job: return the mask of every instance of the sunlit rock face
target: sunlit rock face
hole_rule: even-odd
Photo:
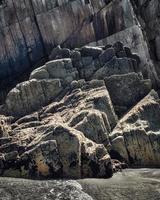
[[[160,149],[159,143],[160,137],[159,133],[160,129],[159,125],[160,115],[160,107],[158,94],[153,90],[124,116],[119,122],[113,131],[110,136],[112,145],[112,151],[119,153],[121,157],[128,161],[131,165],[140,166],[153,166],[160,167],[159,147]]]
[[[93,177],[106,178],[111,177],[113,173],[111,160],[106,147],[110,145],[109,137],[109,133],[116,124],[117,123],[117,119],[110,97],[103,81],[99,80],[93,80],[89,82],[85,82],[83,79],[78,81],[73,81],[70,86],[63,95],[61,94],[57,95],[57,100],[53,99],[49,102],[43,102],[45,107],[42,108],[42,103],[39,104],[38,98],[46,97],[47,88],[43,88],[45,93],[40,94],[36,87],[31,89],[30,93],[28,89],[22,87],[27,83],[24,81],[19,89],[22,98],[17,98],[17,93],[13,94],[12,99],[8,94],[8,99],[5,106],[9,113],[15,117],[9,117],[1,116],[1,139],[0,150],[1,154],[0,161],[1,176],[7,176],[33,178],[47,177],[54,178],[80,178]],[[43,83],[45,81],[57,81],[57,79],[42,79]],[[15,106],[8,107],[8,102],[14,102]],[[54,87],[50,87],[53,89],[47,94],[54,95]],[[28,94],[33,94],[32,98],[29,98]],[[30,111],[31,109],[35,110],[37,108],[37,112]],[[36,79],[30,80],[36,82]],[[14,112],[11,108],[15,108]]]
[[[158,95],[152,91],[152,80],[144,78],[140,64],[140,59],[139,55],[132,53],[131,49],[125,46],[119,41],[112,45],[108,45],[96,47],[84,46],[80,48],[70,49],[58,46],[52,50],[49,61],[42,66],[32,71],[28,80],[19,84],[9,92],[4,104],[0,108],[1,117],[0,118],[1,135],[0,142],[0,170],[1,176],[6,176],[32,178],[72,178],[76,179],[81,178],[108,178],[112,176],[114,171],[119,170],[127,164],[137,166],[151,166],[155,163],[159,164],[156,152],[148,152],[148,158],[141,147],[137,154],[137,148],[132,142],[136,136],[132,134],[126,137],[125,130],[121,130],[121,122],[129,115],[131,107],[139,117],[137,122],[133,121],[137,119],[134,115],[130,122],[136,126],[139,122],[140,125],[152,124],[153,126],[148,125],[149,129],[154,132],[154,126],[158,128],[158,117],[159,112],[158,105]],[[143,98],[149,101],[145,106],[150,105],[150,99],[153,95],[157,104],[157,108],[151,107],[149,113],[143,113],[145,108],[140,108],[143,103]],[[146,139],[138,137],[138,144],[147,147]],[[153,143],[156,143],[156,148],[159,148],[156,138],[152,137]],[[157,117],[155,121],[151,120],[150,113]],[[125,128],[130,127],[125,120],[126,125]],[[137,128],[137,134],[142,130]],[[149,134],[148,129],[144,133]],[[120,159],[121,163],[114,159]],[[138,104],[140,109],[136,109]],[[139,140],[144,142],[140,144]]]

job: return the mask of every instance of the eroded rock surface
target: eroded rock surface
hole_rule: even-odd
[[[17,115],[14,111],[15,116],[7,126],[10,131],[8,140],[3,139],[3,142],[0,147],[1,157],[1,175],[5,176],[26,177],[63,177],[70,178],[99,177],[108,177],[112,176],[112,166],[111,159],[106,148],[110,146],[110,142],[108,138],[110,130],[117,124],[117,118],[107,90],[103,81],[94,80],[87,82],[82,80],[78,81],[73,81],[63,97],[59,96],[57,100],[33,114],[17,119]],[[30,105],[22,99],[17,103],[20,105]],[[24,108],[19,106],[17,109],[23,114]],[[50,80],[56,80],[54,79],[41,79],[41,81]],[[30,81],[36,81],[34,78]],[[2,136],[5,137],[5,131]],[[33,99],[37,99],[36,95]]]
[[[160,129],[159,125],[160,117],[160,107],[158,94],[153,90],[143,99],[120,120],[117,125],[113,131],[110,135],[112,146],[113,153],[118,153],[122,158],[126,160],[131,164],[137,166],[154,166],[159,167],[160,165],[159,149],[160,147],[159,143],[160,137],[159,133]]]
[[[66,48],[57,47],[53,49],[50,57],[55,59],[45,63],[42,67],[35,69],[31,74],[29,80],[19,84],[8,93],[5,104],[0,107],[1,118],[0,134],[0,170],[1,176],[6,176],[34,178],[46,177],[55,178],[76,178],[97,177],[102,178],[111,177],[113,172],[121,170],[128,166],[159,166],[160,160],[158,153],[159,149],[159,118],[160,114],[159,105],[159,96],[153,89],[153,81],[144,77],[142,69],[140,65],[141,61],[140,57],[136,54],[132,53],[130,48],[124,46],[122,42],[117,42],[111,45],[96,47],[87,46],[70,50]]]
[[[159,31],[159,1],[109,0],[91,1],[73,0],[53,1],[49,0],[9,1],[0,1],[0,25],[1,29],[0,62],[0,172],[1,176],[31,177],[58,177],[73,178],[96,177],[110,177],[116,168],[121,168],[118,159],[134,166],[160,166],[159,149],[159,95],[151,89],[159,91],[160,83],[159,76],[160,44]]]

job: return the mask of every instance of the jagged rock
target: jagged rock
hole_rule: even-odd
[[[115,55],[115,51],[114,48],[110,47],[112,48],[108,48],[102,53],[101,54],[99,57],[99,59],[102,67],[105,63],[106,65],[106,62],[110,61]]]
[[[126,161],[131,165],[135,166],[156,167],[160,167],[160,158],[159,154],[160,148],[159,142],[160,140],[160,136],[159,132],[160,128],[160,107],[158,94],[153,90],[145,97],[119,121],[117,125],[113,131],[110,135],[110,139],[112,144],[112,154],[113,152]]]
[[[114,45],[116,41],[120,41],[123,43],[125,51],[126,51],[126,47],[129,47],[132,52],[136,53],[136,56],[132,55],[130,51],[127,51],[127,57],[129,57],[132,61],[132,58],[138,60],[136,61],[140,64],[139,65],[138,67],[132,64],[133,65],[133,69],[128,71],[126,71],[126,73],[133,72],[142,72],[143,76],[147,79],[151,79],[153,87],[156,88],[159,84],[159,79],[155,66],[154,66],[150,56],[149,51],[146,40],[144,38],[142,31],[139,26],[135,25],[130,27],[122,31],[118,32],[95,43],[95,42],[88,44],[92,46],[96,45],[100,46],[109,44]],[[137,56],[138,54],[138,58]]]
[[[26,173],[27,177],[31,176],[40,177],[40,176],[49,177],[61,177],[62,169],[62,165],[59,154],[57,144],[58,143],[54,140],[48,140],[50,141],[45,141],[41,142],[34,148],[29,151],[25,152],[21,157],[22,162],[29,165],[28,173],[27,171]]]
[[[105,78],[105,80],[106,86],[108,90],[113,104],[118,108],[124,107],[127,109],[123,111],[123,113],[127,111],[131,106],[133,106],[149,93],[152,87],[151,82],[149,79],[145,80],[143,78],[140,74],[132,73],[127,73],[129,74],[119,75],[115,75]],[[120,111],[119,112],[122,114]]]
[[[61,83],[59,79],[52,79],[38,80],[32,79],[32,80],[24,82],[19,84],[13,89],[8,93],[7,98],[5,104],[5,108],[7,113],[14,116],[22,116],[28,113],[30,113],[40,108],[44,105],[45,105],[55,98],[62,90],[62,88]]]
[[[38,111],[29,115],[24,116],[20,118],[12,120],[10,125],[11,129],[9,133],[8,138],[1,140],[0,153],[6,159],[1,159],[4,165],[0,170],[3,176],[30,177],[42,177],[40,176],[51,177],[81,178],[88,177],[108,177],[112,176],[112,165],[111,160],[106,148],[109,148],[110,144],[108,137],[110,132],[117,123],[117,119],[107,90],[104,81],[94,80],[87,82],[84,80],[79,80],[71,83],[64,95],[58,97],[57,102],[54,101],[48,105],[42,108],[40,106]],[[47,79],[43,80],[37,80],[41,82],[45,81],[54,80],[52,79]],[[38,96],[32,98],[32,101],[37,100]],[[23,106],[26,104],[20,102]],[[37,81],[34,78],[32,81]]]
[[[71,0],[56,1],[42,0],[24,2],[6,1],[0,1],[0,22],[1,32],[0,37],[1,41],[0,50],[0,89],[0,103],[3,103],[8,92],[4,105],[0,106],[0,172],[3,176],[8,175],[12,176],[17,174],[22,177],[39,176],[79,178],[88,177],[108,177],[112,175],[112,164],[106,148],[110,149],[109,134],[112,145],[110,155],[135,166],[160,166],[159,145],[160,115],[159,98],[156,93],[152,91],[147,95],[152,86],[156,89],[160,88],[159,71],[160,52],[159,45],[160,41],[159,36],[160,31],[159,16],[160,4],[158,0],[145,1],[129,0],[101,0],[97,1]],[[30,80],[19,84],[8,93],[9,90],[19,82],[27,78],[33,66],[35,70],[30,74]],[[122,118],[118,123],[114,108]],[[103,81],[91,80],[95,78],[105,80],[106,88]],[[142,73],[144,79],[135,73]],[[154,59],[155,67],[150,59]],[[90,47],[94,44],[100,47]],[[131,110],[122,117],[130,108]],[[6,116],[11,115],[15,117]]]
[[[78,130],[82,132],[88,138],[89,138],[99,144],[103,144],[108,145],[110,144],[108,137],[109,133],[111,130],[110,123],[109,125],[108,119],[105,114],[106,113],[100,112],[97,110],[88,110],[80,112],[79,113],[72,117],[71,121],[69,122],[69,126],[73,127]]]
[[[1,19],[0,25],[2,28],[1,41],[3,41],[0,47],[1,56],[0,59],[1,64],[0,73],[0,79],[7,79],[9,75],[13,79],[13,75],[18,75],[18,77],[32,66],[51,52],[52,48],[58,45],[65,47],[78,47],[86,44],[92,41],[98,40],[102,38],[124,29],[135,22],[131,5],[128,0],[125,1],[129,9],[129,13],[123,2],[115,1],[112,2],[104,0],[95,1],[95,0],[88,1],[80,0],[70,0],[56,1],[44,0],[43,2],[38,0],[36,3],[31,1],[27,3],[22,2],[14,3],[16,2],[9,3],[8,1],[2,2],[2,8],[0,11]],[[68,55],[68,49],[65,49],[65,56]],[[113,17],[116,23],[112,23]],[[52,52],[53,58],[55,58],[55,54]],[[119,20],[115,20],[117,16]],[[107,5],[110,3],[109,8]],[[128,24],[128,18],[130,19]]]
[[[95,47],[85,46],[81,48],[80,51],[82,56],[85,57],[90,57],[90,56],[94,58],[94,59],[99,57],[99,56],[102,52],[102,48],[98,47]]]
[[[97,144],[86,138],[83,133],[67,126],[63,125],[57,125],[53,126],[50,126],[50,130],[48,129],[45,133],[41,133],[38,137],[33,140],[31,144],[32,148],[24,153],[17,159],[18,154],[13,152],[5,154],[5,160],[3,160],[4,165],[0,168],[3,172],[1,175],[12,176],[11,172],[15,172],[14,174],[18,177],[24,177],[28,178],[31,177],[35,177],[70,178],[100,177],[111,177],[113,173],[112,170],[111,160],[109,155],[106,149],[103,145]],[[13,163],[7,163],[12,160],[14,161],[14,166]],[[14,154],[13,158],[10,156]]]
[[[8,137],[9,135],[10,130],[11,132],[11,126],[12,118],[11,117],[7,117],[3,115],[0,115],[0,140],[2,136],[3,137]]]
[[[42,140],[48,140],[53,139],[57,141],[57,145],[58,147],[59,153],[63,168],[63,177],[81,178],[88,177],[108,177],[112,176],[112,172],[111,161],[106,149],[105,149],[103,145],[99,145],[84,137],[84,135],[80,132],[74,129],[67,127],[59,125],[51,132],[45,135],[44,136]],[[96,169],[93,167],[97,166],[97,168]]]
[[[104,77],[108,77],[112,75],[126,74],[132,72],[134,72],[134,67],[131,59],[127,58],[117,58],[115,55],[112,59],[107,62],[106,63],[103,67],[96,71],[94,75],[93,74],[93,78],[98,79],[104,79]]]
[[[71,82],[77,78],[78,76],[78,72],[76,68],[73,68],[72,62],[71,59],[67,58],[69,59],[65,58],[67,59],[61,59],[50,61],[45,64],[45,66],[43,66],[33,71],[30,76],[30,79],[48,79],[48,78],[52,79],[57,78],[61,79],[63,84],[66,84]]]
[[[70,50],[66,48],[62,48],[59,46],[57,46],[57,47],[53,49],[49,57],[50,60],[54,60],[60,58],[58,59],[63,58],[70,58],[71,54]]]

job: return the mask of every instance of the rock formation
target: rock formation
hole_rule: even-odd
[[[159,147],[160,149],[159,141],[160,137],[159,133],[160,127],[159,128],[160,114],[160,107],[158,94],[153,90],[143,99],[121,119],[113,131],[110,136],[112,143],[112,150],[115,154],[116,152],[125,159],[131,164],[135,166],[139,166],[160,167]]]
[[[8,93],[5,103],[0,108],[2,114],[1,119],[1,144],[0,148],[1,156],[1,175],[5,176],[28,177],[63,177],[67,178],[102,177],[108,177],[112,176],[114,166],[117,166],[117,161],[112,161],[108,152],[117,152],[122,159],[129,164],[130,160],[123,155],[114,143],[115,139],[111,137],[116,129],[118,118],[115,114],[122,115],[126,112],[140,100],[150,92],[152,88],[151,80],[144,79],[139,64],[139,56],[131,53],[130,49],[124,47],[122,43],[118,42],[112,46],[92,47],[86,46],[72,50],[64,48],[56,47],[50,55],[50,59],[55,59],[48,62],[43,66],[32,71],[29,80],[19,84]],[[124,98],[127,93],[128,97]],[[129,55],[126,54],[130,51]]]
[[[160,53],[159,45],[160,41],[159,30],[159,0],[148,1],[124,0],[67,0],[59,1],[43,0],[14,1],[6,0],[0,2],[0,37],[1,41],[0,50],[0,176],[7,176],[34,178],[46,177],[55,178],[62,178],[111,177],[113,172],[127,166],[160,167],[159,146],[159,133],[160,129],[159,122],[160,111],[159,100],[160,74],[159,67]]]

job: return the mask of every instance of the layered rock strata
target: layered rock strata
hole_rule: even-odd
[[[65,48],[58,47],[54,48],[50,56],[50,61],[46,62],[42,67],[38,68],[31,73],[29,80],[19,84],[8,93],[5,103],[0,108],[1,117],[0,142],[0,170],[1,176],[8,176],[34,178],[44,177],[60,178],[111,177],[116,167],[120,169],[128,164],[132,166],[159,166],[158,148],[159,148],[158,140],[159,100],[158,94],[152,90],[152,81],[143,77],[140,65],[140,59],[137,54],[133,54],[129,48],[124,46],[121,42],[114,43],[116,44],[97,47],[86,46],[72,50]],[[114,159],[119,159],[123,164]]]

